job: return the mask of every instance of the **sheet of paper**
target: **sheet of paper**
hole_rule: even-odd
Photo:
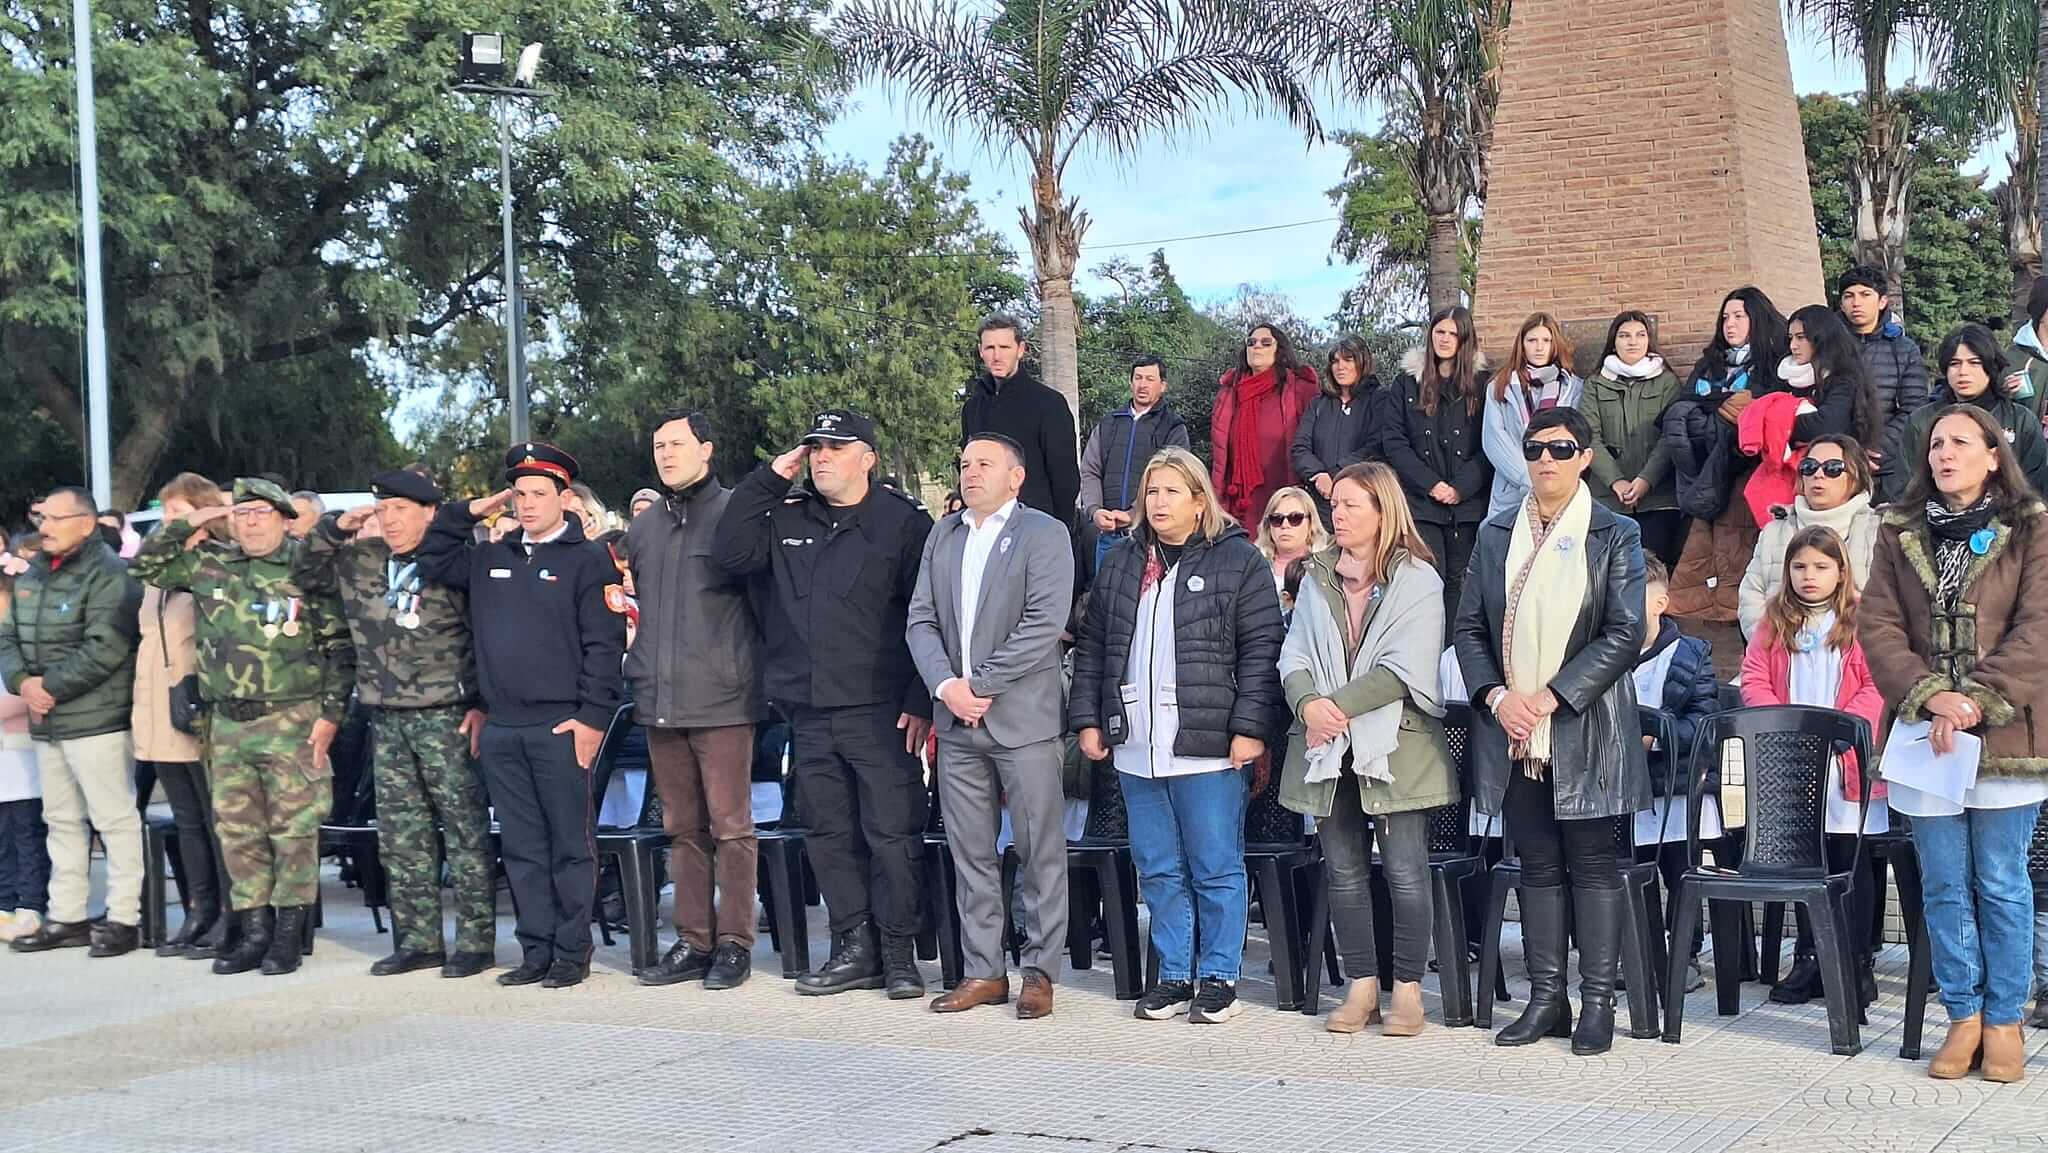
[[[1961,805],[1977,779],[1982,747],[1981,739],[1967,732],[1957,732],[1952,752],[1945,755],[1935,753],[1931,740],[1931,723],[1894,721],[1882,755],[1880,773],[1885,780],[1899,783]]]

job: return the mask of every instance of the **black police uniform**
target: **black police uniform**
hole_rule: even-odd
[[[478,759],[501,832],[501,856],[512,893],[523,965],[499,978],[501,983],[575,984],[587,972],[596,878],[592,776],[576,761],[573,735],[552,730],[571,718],[605,732],[621,703],[625,624],[619,573],[606,547],[586,538],[578,518],[566,517],[559,537],[531,546],[517,529],[499,542],[476,542],[468,501],[442,503],[417,554],[426,579],[467,591],[479,682],[488,717]],[[565,487],[576,475],[574,458],[549,444],[516,445],[507,459],[507,477],[546,475]]]
[[[861,931],[870,919],[881,930],[885,950],[914,936],[922,928],[922,838],[929,802],[917,757],[905,751],[900,715],[930,718],[933,701],[915,671],[904,634],[907,612],[932,519],[904,495],[873,483],[862,503],[838,509],[810,491],[792,495],[792,484],[764,465],[735,487],[715,538],[714,560],[722,569],[769,586],[763,599],[766,693],[793,723],[795,788],[810,854],[836,937]]]

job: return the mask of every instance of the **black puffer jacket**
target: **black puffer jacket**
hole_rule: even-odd
[[[1379,452],[1398,475],[1417,521],[1439,525],[1474,525],[1485,518],[1493,481],[1493,468],[1481,446],[1481,415],[1468,412],[1466,404],[1454,396],[1440,397],[1435,414],[1424,413],[1420,403],[1422,358],[1412,351],[1401,374],[1390,386],[1374,394],[1375,410],[1371,419],[1380,426]],[[1460,503],[1448,507],[1427,495],[1438,482],[1447,483],[1456,491]]]
[[[1708,400],[1687,397],[1670,404],[1660,419],[1662,432],[1671,459],[1680,510],[1696,520],[1711,521],[1725,509],[1733,490],[1736,429],[1719,415],[1719,398]]]
[[[1180,727],[1173,747],[1176,756],[1226,757],[1234,735],[1268,740],[1286,715],[1277,665],[1284,629],[1271,568],[1242,529],[1232,523],[1216,540],[1191,540],[1175,571],[1174,634]],[[1075,653],[1070,715],[1073,729],[1098,728],[1109,746],[1124,743],[1131,727],[1120,696],[1137,624],[1141,580],[1149,541],[1134,538],[1121,542],[1107,555],[1090,593],[1088,611]]]

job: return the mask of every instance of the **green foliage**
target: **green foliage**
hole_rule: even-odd
[[[1910,191],[1911,216],[1906,245],[1904,291],[1912,306],[1906,329],[1929,355],[1953,326],[1968,321],[1984,322],[2001,329],[2010,308],[2011,280],[1995,201],[1979,176],[1965,175],[1960,168],[1970,157],[1972,141],[1935,118],[1935,96],[1917,89],[1903,89],[1893,96],[1913,124],[1908,144],[1917,165]],[[1849,165],[1862,142],[1867,122],[1861,100],[1818,94],[1800,98],[1800,117],[1825,274],[1831,291],[1835,279],[1850,263],[1855,228],[1848,195]],[[1778,302],[1788,309],[1807,302]]]

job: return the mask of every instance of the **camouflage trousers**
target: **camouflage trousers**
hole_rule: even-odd
[[[484,785],[470,753],[469,738],[458,732],[466,711],[462,706],[377,710],[372,723],[375,735],[373,769],[380,855],[388,876],[389,900],[397,949],[439,953],[444,947],[437,825],[445,852],[457,923],[455,949],[467,952],[492,952],[496,937],[495,876],[489,845],[489,813]]]
[[[318,832],[331,807],[331,767],[316,767],[308,738],[321,710],[318,700],[291,703],[248,722],[235,721],[214,710],[207,718],[206,755],[218,838],[230,883],[230,905],[236,912],[271,905],[282,907],[314,905],[318,896]]]

